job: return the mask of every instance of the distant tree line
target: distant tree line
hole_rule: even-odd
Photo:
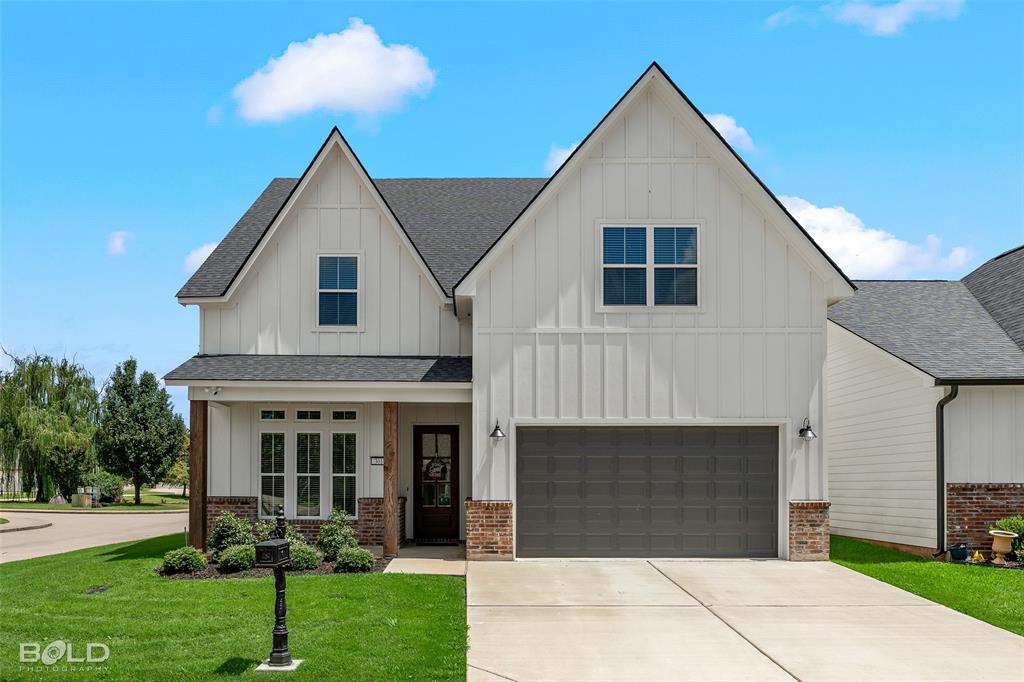
[[[141,488],[171,478],[177,485],[187,481],[188,432],[181,417],[173,412],[169,395],[150,371],[139,372],[134,357],[119,364],[99,391],[91,374],[76,362],[33,353],[20,358],[5,351],[12,367],[0,373],[0,471],[6,481],[17,475],[21,492],[33,494],[36,501],[47,502],[55,492],[69,500],[72,494],[95,478],[109,484],[110,474],[130,481],[135,490],[134,503],[141,504]]]

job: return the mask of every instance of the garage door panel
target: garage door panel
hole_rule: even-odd
[[[777,429],[771,427],[524,427],[517,430],[517,554],[524,557],[535,556],[567,557],[580,556],[666,557],[677,556],[777,556]]]

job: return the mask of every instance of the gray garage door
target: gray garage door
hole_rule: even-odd
[[[777,557],[778,434],[776,427],[520,427],[516,435],[517,556],[524,557]]]

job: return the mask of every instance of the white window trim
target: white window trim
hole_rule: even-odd
[[[329,420],[332,424],[358,424],[361,420],[361,412],[358,408],[340,407],[333,406],[327,411],[331,414]],[[332,414],[336,411],[340,411],[355,412],[355,419],[350,420],[344,419],[335,419]]]
[[[294,511],[293,518],[307,520],[325,518],[324,497],[324,477],[323,473],[325,460],[324,445],[324,432],[320,430],[304,428],[304,422],[297,422],[291,434],[292,452],[293,465],[289,483],[292,492],[293,502],[292,507]],[[320,436],[320,472],[316,474],[298,473],[298,438],[299,434],[315,434]],[[299,476],[315,476],[319,479],[320,497],[318,515],[298,515],[298,487],[297,482]],[[286,439],[286,464],[288,459],[288,448]]]
[[[257,517],[261,519],[272,518],[276,517],[276,512],[269,515],[263,514],[262,499],[262,477],[267,476],[282,477],[285,512],[287,517],[289,508],[288,453],[289,429],[284,427],[282,420],[274,420],[270,423],[282,424],[282,428],[263,428],[258,431],[256,454],[257,486]],[[263,473],[261,463],[262,436],[267,434],[282,435],[284,440],[284,470],[280,473]]]
[[[295,422],[300,425],[305,424],[316,424],[324,422],[323,415],[325,409],[316,407],[297,407],[295,410]],[[319,417],[315,419],[301,419],[297,416],[299,411],[312,411],[319,412]]]
[[[644,313],[703,312],[705,280],[702,260],[704,220],[686,220],[599,220],[595,222],[595,256],[596,260],[595,281],[595,313]],[[603,260],[603,239],[605,227],[646,227],[646,263],[642,265],[610,265],[606,267],[644,269],[647,273],[646,284],[647,290],[646,295],[647,305],[609,305],[604,303],[603,292],[603,273],[606,266]],[[655,266],[654,261],[654,230],[658,227],[676,227],[695,228],[697,236],[697,264]],[[693,305],[654,305],[654,272],[655,268],[682,268],[695,269],[697,273],[697,303]]]
[[[288,422],[288,413],[287,409],[276,407],[260,407],[258,410],[259,417],[258,418],[259,422],[269,424],[284,424]],[[279,411],[284,413],[284,419],[267,419],[262,416],[263,411]]]
[[[313,270],[315,278],[315,294],[313,306],[313,332],[357,333],[364,331],[365,309],[365,282],[364,251],[326,251],[314,253]],[[321,289],[319,285],[319,262],[322,257],[355,257],[357,261],[357,287],[354,291],[357,297],[357,320],[355,325],[321,325],[319,318],[319,293],[353,292],[351,289]]]
[[[361,432],[357,429],[350,430],[331,430],[328,452],[328,461],[329,479],[328,489],[329,511],[333,509],[333,485],[335,477],[350,477],[354,479],[355,501],[354,512],[348,516],[353,519],[358,518],[359,480],[359,456],[362,437]],[[345,435],[350,434],[354,435],[356,439],[356,450],[354,457],[355,471],[351,474],[335,474],[333,467],[333,437],[336,433]],[[338,422],[341,423],[353,423],[351,422]]]

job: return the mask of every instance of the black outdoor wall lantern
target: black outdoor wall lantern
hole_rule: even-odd
[[[297,669],[302,660],[292,660],[288,644],[288,630],[286,624],[285,574],[284,567],[290,562],[290,543],[285,537],[285,519],[283,505],[278,505],[276,526],[267,540],[256,543],[256,566],[262,568],[274,568],[276,594],[275,609],[275,625],[273,631],[273,644],[270,658],[257,667],[257,671],[289,671]]]

